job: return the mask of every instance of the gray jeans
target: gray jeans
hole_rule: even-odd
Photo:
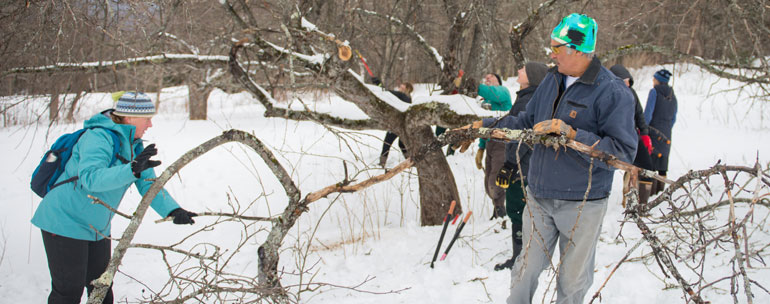
[[[510,295],[507,299],[507,304],[530,303],[537,289],[539,274],[550,265],[557,269],[556,284],[558,304],[583,303],[585,295],[593,282],[594,263],[596,247],[607,205],[608,198],[584,202],[536,198],[532,196],[532,192],[527,189],[528,200],[523,216],[523,249],[512,268]],[[559,241],[559,250],[561,257],[559,264],[554,264],[552,258],[557,240]]]

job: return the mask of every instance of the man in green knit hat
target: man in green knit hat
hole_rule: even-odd
[[[568,148],[554,148],[536,144],[533,148],[527,176],[526,206],[522,215],[523,225],[523,250],[513,264],[508,304],[530,303],[537,289],[539,276],[548,266],[553,266],[556,274],[556,304],[582,303],[593,281],[596,249],[613,182],[614,168],[605,162]],[[526,109],[515,116],[505,116],[501,118],[487,118],[469,125],[473,127],[491,127],[513,129],[532,129],[533,133],[542,136],[557,136],[585,144],[625,162],[631,162],[636,153],[638,139],[634,126],[634,99],[622,80],[613,75],[594,55],[598,28],[596,21],[585,15],[574,13],[562,19],[550,35],[550,58],[557,64],[547,74],[536,90]]]

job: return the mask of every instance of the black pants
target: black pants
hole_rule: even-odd
[[[386,132],[386,134],[383,145],[380,157],[384,156],[386,158],[388,157],[389,151],[392,145],[392,144],[398,137],[399,136],[394,133],[390,132]],[[406,149],[403,143],[399,140],[399,147],[406,158],[406,153],[407,153]]]
[[[48,304],[69,303],[80,303],[84,286],[90,294],[94,287],[89,282],[96,279],[105,271],[111,256],[111,243],[109,239],[103,239],[99,241],[88,241],[69,238],[42,231],[42,236],[48,262],[49,269],[52,281],[52,289],[48,299]],[[104,303],[113,304],[112,286],[111,286],[103,302]]]
[[[512,221],[512,236],[513,254],[512,258],[515,262],[515,260],[521,252],[523,243],[522,242],[522,235],[523,235],[522,231],[523,227],[522,228],[522,223]]]

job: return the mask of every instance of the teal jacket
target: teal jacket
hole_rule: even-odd
[[[491,111],[504,111],[506,112],[510,110],[512,106],[511,98],[509,90],[502,85],[498,86],[493,86],[482,84],[480,84],[478,90],[478,95],[484,98],[483,103],[487,103],[491,105]],[[479,149],[485,149],[487,140],[485,139],[479,139]]]
[[[111,223],[114,213],[101,205],[92,203],[89,194],[102,200],[113,208],[117,209],[126,191],[133,183],[143,196],[148,190],[153,182],[145,180],[157,177],[153,169],[143,171],[139,180],[133,175],[130,162],[125,164],[118,159],[111,167],[107,167],[112,160],[113,147],[112,138],[107,129],[115,131],[121,143],[119,155],[127,160],[133,160],[136,156],[134,151],[140,151],[144,148],[140,140],[134,140],[135,127],[131,125],[117,124],[104,114],[98,114],[84,122],[84,127],[104,127],[87,130],[75,145],[70,159],[66,164],[64,172],[56,182],[78,175],[78,180],[58,186],[50,191],[40,203],[31,221],[36,226],[45,231],[70,238],[93,241],[100,240],[105,236],[110,236]],[[150,206],[163,218],[180,205],[163,189],[154,199]]]

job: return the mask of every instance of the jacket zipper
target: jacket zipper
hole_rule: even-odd
[[[555,119],[555,114],[557,113],[559,108],[562,104],[564,100],[564,98],[569,89],[570,88],[565,86],[565,91],[559,97],[557,92],[557,97],[552,103],[551,107],[552,111],[551,115],[551,119]],[[545,160],[546,159],[542,158],[539,164],[540,167],[542,172],[544,168]],[[542,175],[540,175],[540,176],[537,181],[538,181],[537,185],[542,185]],[[556,77],[555,76],[553,80],[557,82],[557,88],[559,88],[559,85],[558,80],[555,79]],[[558,101],[559,101],[558,104],[554,104]],[[556,107],[553,106],[555,105]]]
[[[129,134],[129,153],[130,157],[129,162],[133,161],[135,158],[134,152],[134,148],[135,140],[133,136],[133,131],[130,131]]]

